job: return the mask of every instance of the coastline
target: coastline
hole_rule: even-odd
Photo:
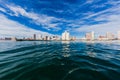
[[[0,42],[9,42],[7,41],[14,42],[12,41],[17,42],[18,42],[22,41],[20,42],[25,41],[52,41],[53,43],[53,41],[66,42],[86,42],[90,43],[99,42],[120,42],[120,40],[95,40],[91,41],[83,40],[26,40],[18,39],[16,40],[0,40]]]

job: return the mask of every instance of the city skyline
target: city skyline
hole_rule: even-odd
[[[0,0],[0,80],[95,80],[120,80],[120,0]]]
[[[33,40],[31,41],[35,40],[37,41],[46,40],[44,41],[48,40],[46,41],[51,40],[55,40],[62,41],[60,40],[65,41],[72,41],[70,40],[75,41],[75,40],[90,41],[98,41],[96,40],[101,41],[116,40],[120,40],[120,31],[117,31],[117,35],[114,34],[110,32],[106,32],[106,34],[102,35],[98,35],[93,31],[85,33],[85,35],[81,38],[75,37],[77,36],[72,36],[70,32],[68,31],[64,31],[63,34],[62,32],[60,36],[56,35],[46,35],[38,34],[34,34],[29,37],[25,37],[19,38],[14,36],[10,37],[2,37],[4,38],[0,37],[0,40],[8,40],[17,41],[15,40],[20,41],[24,41],[29,40],[27,41],[31,40],[29,41]]]
[[[117,31],[119,31],[120,27],[120,18],[119,20],[120,14],[120,1],[112,0],[104,0],[106,1],[100,0],[55,0],[51,0],[53,1],[47,0],[38,0],[40,1],[24,0],[0,0],[0,36],[7,36],[24,37],[28,36],[29,37],[34,34],[51,35],[56,35],[60,36],[62,32],[63,32],[66,30],[70,32],[72,36],[80,37],[82,38],[85,34],[85,33],[93,31],[97,34],[99,35],[103,35],[107,32],[113,33],[113,34],[117,35]]]

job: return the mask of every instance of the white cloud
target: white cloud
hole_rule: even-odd
[[[12,36],[19,37],[30,37],[31,35],[31,38],[33,34],[38,34],[47,35],[51,35],[51,34],[37,30],[33,29],[30,28],[17,22],[13,21],[9,19],[5,16],[1,14],[0,15],[0,36],[4,36],[3,37],[7,36],[12,37]]]
[[[120,1],[118,0],[114,1],[116,0],[110,0],[105,4],[117,5],[119,5],[120,3]]]
[[[120,13],[120,5],[116,5],[118,6],[115,6],[111,8],[98,12],[85,17],[82,19],[87,19],[97,16],[108,14],[110,13],[114,14],[118,13],[116,14]]]
[[[54,29],[58,29],[58,27],[56,27],[60,24],[56,23],[53,23],[53,21],[57,21],[61,19],[59,19],[51,16],[49,16],[42,14],[37,14],[33,12],[29,12],[27,11],[23,8],[19,6],[15,5],[5,5],[14,13],[8,13],[12,16],[17,16],[17,17],[21,15],[25,17],[29,18],[33,21],[29,21],[32,22],[38,25],[42,25],[43,28],[49,29],[54,28]]]
[[[91,6],[91,8],[101,8],[106,6],[106,4],[96,5],[98,4]]]
[[[90,4],[94,2],[94,0],[87,0],[86,3],[86,4]]]
[[[85,32],[96,31],[94,32],[98,35],[105,35],[107,31],[108,32],[111,32],[115,34],[118,32],[116,31],[120,31],[120,5],[116,5],[118,6],[115,6],[111,8],[97,13],[90,15],[86,17],[83,18],[85,19],[89,19],[90,21],[90,19],[96,22],[103,21],[107,21],[107,22],[99,24],[85,25],[85,24],[78,28],[74,28],[73,27],[72,32],[79,32],[77,33]]]
[[[106,19],[110,21],[109,22],[102,24],[91,25],[89,26],[90,25],[83,26],[79,28],[75,29],[75,31],[80,32],[85,32],[96,31],[94,32],[98,35],[105,35],[107,31],[108,32],[111,32],[115,34],[118,32],[116,31],[120,31],[120,18],[119,20],[120,15],[112,15],[110,16]]]
[[[2,12],[6,12],[6,10],[4,8],[0,7],[0,11]]]
[[[120,14],[120,4],[119,6],[120,1],[117,1],[111,0],[101,5],[95,6],[94,5],[93,9],[100,7],[104,7],[107,4],[116,5],[111,8],[95,13],[93,12],[95,11],[91,12],[84,13],[78,14],[80,13],[76,13],[74,14],[82,15],[86,16],[84,17],[79,19],[77,18],[73,20],[68,20],[57,18],[52,16],[48,16],[44,14],[38,14],[31,11],[27,11],[27,10],[19,6],[11,4],[7,5],[6,3],[6,5],[10,11],[9,13],[5,12],[5,9],[1,8],[0,7],[0,11],[4,12],[12,16],[16,16],[19,17],[21,15],[30,19],[32,19],[29,21],[38,25],[42,25],[43,27],[44,28],[48,30],[59,30],[61,29],[60,26],[63,22],[63,25],[65,21],[66,25],[66,28],[64,29],[68,29],[72,31],[81,32],[94,31],[98,33],[105,33],[106,31],[115,32],[120,28],[119,26],[120,24],[120,18],[119,20],[120,15],[117,14]],[[88,4],[96,3],[97,2],[102,1],[100,0],[88,0],[83,4],[82,4],[72,10],[73,9],[69,10],[69,13],[74,13],[74,12],[75,11],[81,7],[83,7],[87,5]],[[105,23],[93,25],[86,25],[86,20],[93,20],[97,22],[102,21],[108,21],[108,23]],[[62,21],[60,25],[60,23],[52,23],[55,21]],[[61,13],[63,12],[61,11],[57,11]],[[73,7],[72,5],[71,9]],[[83,27],[78,27],[81,26]]]

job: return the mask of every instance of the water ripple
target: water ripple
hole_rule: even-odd
[[[37,42],[33,41],[27,42],[4,42],[0,44],[1,47],[2,45],[0,52],[0,80],[81,80],[95,80],[120,80],[120,46],[119,44],[115,42],[107,43],[95,42],[97,43],[77,42],[54,42],[50,41]],[[8,45],[8,44],[12,46],[10,48]]]

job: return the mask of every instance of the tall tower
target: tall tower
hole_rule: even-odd
[[[34,40],[36,40],[36,34],[34,34],[33,37]]]
[[[94,31],[91,32],[91,37],[92,39],[90,40],[94,40]]]
[[[70,33],[68,31],[64,31],[66,32],[62,33],[62,40],[70,40]]]

